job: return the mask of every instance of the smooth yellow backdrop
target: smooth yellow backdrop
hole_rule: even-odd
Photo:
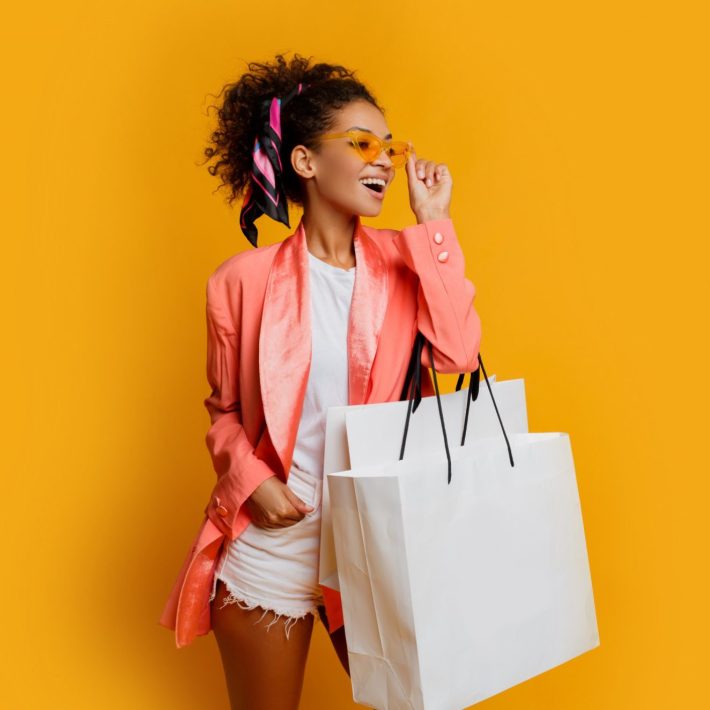
[[[206,448],[204,287],[208,274],[231,253],[250,248],[214,179],[199,163],[214,114],[206,110],[224,83],[236,79],[248,61],[294,51],[354,68],[384,105],[394,135],[415,141],[419,157],[448,163],[454,179],[452,216],[464,249],[483,325],[482,354],[490,375],[525,378],[532,431],[569,431],[576,461],[602,646],[485,702],[489,708],[560,709],[697,708],[708,702],[704,675],[708,660],[708,473],[707,455],[708,197],[707,24],[699,3],[597,2],[390,2],[377,4],[135,0],[114,3],[38,1],[6,8],[2,30],[3,239],[2,244],[3,361],[2,630],[0,705],[5,708],[180,709],[228,707],[222,669],[212,634],[181,650],[156,620],[199,524],[214,478]],[[302,708],[353,708],[350,689],[320,624],[315,625]],[[414,221],[401,171],[378,219],[364,222],[398,229]],[[259,222],[261,244],[283,239],[290,230],[264,218]]]

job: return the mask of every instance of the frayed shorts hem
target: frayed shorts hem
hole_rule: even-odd
[[[297,611],[271,605],[267,602],[255,599],[245,594],[226,580],[222,580],[229,594],[224,598],[220,609],[230,604],[236,604],[241,608],[247,610],[251,610],[259,607],[265,611],[254,624],[259,623],[269,611],[273,612],[274,616],[273,620],[268,624],[266,628],[268,632],[273,624],[283,617],[285,621],[284,626],[286,637],[288,640],[290,630],[297,621],[311,614],[317,619],[320,619],[318,609],[318,605],[314,604],[311,608],[304,611]],[[215,587],[216,589],[217,578],[215,578]],[[212,594],[211,600],[216,595]]]

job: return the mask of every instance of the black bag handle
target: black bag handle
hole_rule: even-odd
[[[421,354],[424,344],[426,343],[432,368],[433,378],[448,464],[447,484],[451,482],[451,460],[439,392],[437,374],[435,368],[431,342],[418,330],[415,340],[400,400],[404,400],[408,388],[409,392],[407,397],[409,401],[399,459],[403,459],[410,417],[411,413],[417,409],[421,400]],[[479,367],[470,374],[466,411],[461,445],[464,444],[467,428],[470,401],[477,399],[479,389],[478,377],[473,378],[481,370],[483,374],[505,439],[511,466],[515,466],[510,445],[483,363],[481,356],[479,351],[478,357]],[[459,390],[464,377],[464,372],[459,375],[456,389]]]
[[[482,362],[479,355],[479,365],[476,370],[470,373],[466,408],[463,431],[462,434],[461,445],[464,445],[467,432],[467,427],[470,405],[471,401],[475,401],[479,395],[480,370],[482,366]],[[460,373],[457,379],[455,391],[459,391],[463,382],[466,373]]]
[[[476,401],[479,393],[480,369],[480,364],[473,372],[469,373],[469,380],[468,393],[464,424],[461,442],[462,447],[465,443],[469,411],[471,401]],[[404,384],[400,396],[400,401],[406,399],[410,383],[415,368],[414,351],[409,362]],[[458,377],[455,390],[459,391],[464,380],[466,372],[461,372]],[[413,411],[416,411],[421,397],[420,380],[419,382]]]

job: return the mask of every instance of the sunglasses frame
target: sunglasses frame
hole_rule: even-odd
[[[366,162],[372,162],[383,150],[387,150],[394,145],[406,145],[404,159],[401,165],[394,164],[393,158],[389,156],[392,161],[395,168],[404,167],[411,152],[411,142],[388,139],[382,139],[370,132],[354,129],[352,129],[344,132],[329,133],[319,136],[319,140],[328,140],[340,138],[350,138],[351,145],[355,148],[362,159]],[[359,142],[355,137],[363,135],[379,144],[379,149],[374,157],[369,160],[360,147]]]

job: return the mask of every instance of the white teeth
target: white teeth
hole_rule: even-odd
[[[361,183],[366,184],[377,184],[383,186],[381,187],[385,187],[386,184],[385,180],[378,178],[364,178],[359,180]]]

